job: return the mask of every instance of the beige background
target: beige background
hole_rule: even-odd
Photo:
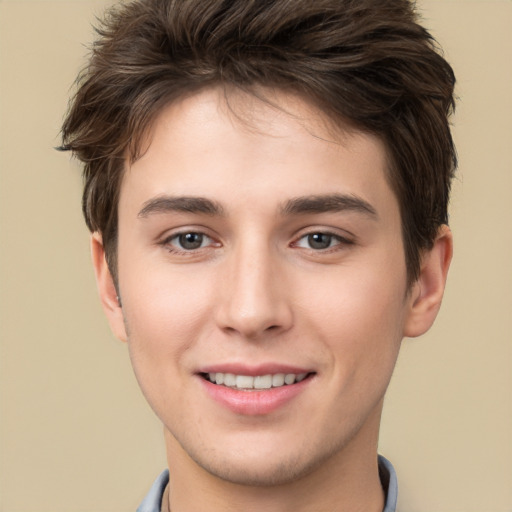
[[[88,237],[80,212],[80,180],[77,164],[53,150],[68,97],[68,91],[85,54],[84,44],[92,39],[90,24],[107,2],[87,0],[0,0],[0,125],[1,389],[1,444],[0,511],[5,512],[133,512],[155,476],[165,466],[161,428],[139,393],[130,369],[125,347],[111,336],[99,306],[89,260]],[[460,100],[454,128],[460,157],[460,169],[451,208],[451,223],[455,233],[456,251],[442,312],[431,332],[419,340],[406,340],[388,395],[379,450],[393,461],[399,476],[401,512],[512,512],[512,83],[512,1],[419,1],[426,24],[440,40],[456,70]]]

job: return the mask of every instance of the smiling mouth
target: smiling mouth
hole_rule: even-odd
[[[289,386],[300,382],[313,375],[313,373],[302,373],[298,374],[286,373],[269,374],[257,376],[238,375],[230,373],[213,372],[215,373],[202,373],[201,376],[206,380],[214,384],[238,390],[267,390],[273,388],[279,388],[285,386]]]

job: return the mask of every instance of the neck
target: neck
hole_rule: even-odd
[[[198,510],[207,510],[211,512],[227,512],[243,510],[247,512],[308,512],[312,510],[330,512],[382,512],[384,505],[384,496],[379,477],[377,455],[378,421],[375,428],[368,424],[343,448],[335,453],[319,466],[300,478],[284,484],[269,486],[242,485],[221,479],[205,470],[189,457],[169,431],[165,433],[170,474],[169,491],[169,507],[172,512],[194,512]]]

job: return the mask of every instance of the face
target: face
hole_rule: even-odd
[[[283,108],[277,109],[249,96],[233,95],[228,106],[221,91],[208,90],[170,105],[155,121],[146,153],[127,169],[122,180],[119,207],[118,277],[122,308],[108,316],[118,337],[127,340],[135,373],[146,398],[165,426],[168,448],[172,456],[232,482],[258,484],[283,483],[367,449],[375,451],[382,401],[416,297],[406,293],[406,273],[398,203],[385,177],[386,155],[382,143],[371,135],[330,129],[316,109],[295,97],[279,93],[272,99]]]

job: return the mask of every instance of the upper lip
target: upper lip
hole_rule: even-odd
[[[228,373],[237,375],[254,376],[259,376],[263,375],[284,373],[285,374],[294,374],[311,373],[314,371],[310,368],[297,366],[288,364],[276,363],[267,363],[255,365],[251,365],[238,363],[220,363],[205,366],[200,368],[197,373]]]

